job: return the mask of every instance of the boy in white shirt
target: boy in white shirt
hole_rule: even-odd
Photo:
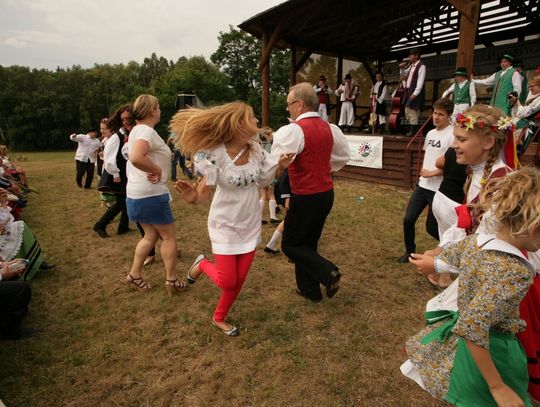
[[[402,256],[398,258],[398,263],[408,263],[410,253],[415,253],[416,248],[415,241],[415,224],[418,218],[426,207],[429,207],[426,223],[426,229],[428,233],[439,241],[437,222],[432,212],[431,206],[433,198],[441,183],[443,171],[435,167],[435,163],[438,158],[444,155],[453,142],[453,126],[450,125],[450,116],[453,110],[454,106],[453,102],[446,99],[440,99],[434,103],[432,116],[435,128],[428,132],[425,139],[424,150],[424,158],[419,180],[415,189],[410,198],[403,221],[403,226],[405,246],[405,252]]]

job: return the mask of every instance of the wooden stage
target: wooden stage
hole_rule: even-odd
[[[422,149],[424,141],[424,137],[417,137],[407,149],[407,147],[412,138],[404,135],[384,135],[375,133],[374,136],[381,136],[384,138],[383,145],[383,168],[381,169],[353,166],[346,166],[335,175],[340,178],[373,182],[400,187],[408,189],[413,188],[417,180],[423,158],[423,153]],[[527,150],[520,160],[523,165],[531,165],[534,161],[538,151],[538,141],[530,144]],[[374,134],[359,132],[353,132],[347,135],[353,136],[355,135],[362,136],[371,136]]]

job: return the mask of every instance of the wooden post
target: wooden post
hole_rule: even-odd
[[[336,89],[340,86],[343,80],[343,56],[339,54],[338,59],[337,68]],[[336,123],[340,122],[339,121],[340,116],[341,108],[340,96],[336,96]]]
[[[297,74],[296,68],[297,50],[296,46],[293,45],[291,48],[291,63],[289,83],[290,87],[294,86],[296,83],[296,72]]]
[[[261,73],[262,89],[262,126],[270,126],[269,117],[270,111],[269,107],[270,99],[269,94],[270,72],[269,66],[270,62],[270,58],[268,57],[264,64],[260,66]],[[267,31],[264,31],[262,37],[262,56],[264,56],[267,51],[267,48],[269,44],[269,36]]]
[[[473,73],[474,46],[475,47],[480,11],[481,5],[481,0],[447,0],[460,14],[460,33],[456,61],[456,68],[461,67],[465,67],[469,73]]]

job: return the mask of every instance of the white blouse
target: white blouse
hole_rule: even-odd
[[[197,154],[195,160],[195,167],[198,172],[206,177],[206,185],[211,186],[216,185],[216,190],[210,208],[208,219],[209,234],[214,254],[241,254],[254,251],[261,240],[261,213],[259,203],[259,188],[269,185],[274,179],[278,161],[264,151],[260,145],[254,142],[250,146],[250,154],[248,162],[242,165],[236,165],[227,152],[225,146],[221,144],[211,150]]]

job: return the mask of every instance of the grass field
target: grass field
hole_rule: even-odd
[[[41,273],[32,281],[33,297],[26,325],[42,328],[44,333],[19,342],[0,342],[0,398],[8,407],[23,406],[406,406],[424,407],[443,406],[400,373],[399,366],[406,359],[403,342],[421,328],[424,304],[436,292],[408,265],[398,265],[394,259],[403,253],[402,219],[409,192],[370,184],[337,180],[335,205],[321,239],[320,251],[339,265],[343,275],[341,289],[333,300],[313,305],[295,294],[294,271],[283,255],[272,256],[263,252],[261,244],[246,284],[230,314],[230,320],[242,329],[239,338],[228,338],[209,324],[219,291],[204,276],[186,292],[169,300],[165,289],[163,265],[160,260],[148,268],[145,276],[154,287],[148,294],[129,290],[124,283],[139,234],[115,235],[116,223],[109,226],[110,239],[100,239],[90,228],[103,212],[96,190],[81,190],[75,186],[73,152],[22,154],[31,185],[41,193],[30,195],[23,217],[39,239],[48,261],[57,264],[56,270]],[[206,226],[207,206],[189,206],[175,197],[173,207],[177,221],[177,239],[183,254],[178,266],[181,277],[198,253],[211,253]],[[424,233],[424,216],[418,221],[418,250],[430,249],[435,243]],[[272,235],[273,225],[264,225],[263,243]]]

